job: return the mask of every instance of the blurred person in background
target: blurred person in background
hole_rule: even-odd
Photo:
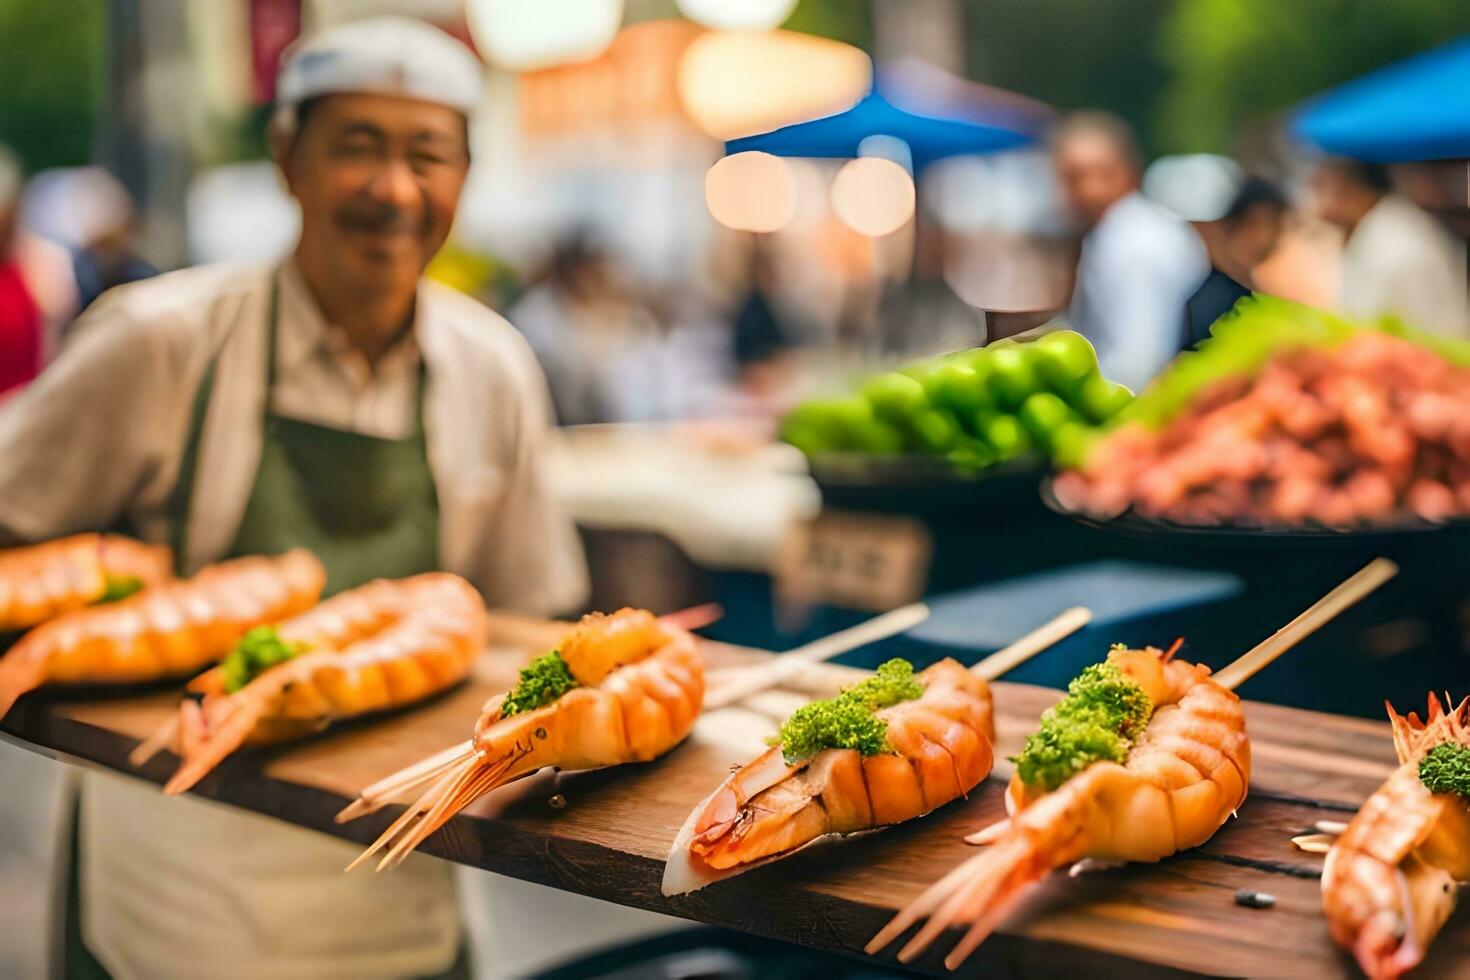
[[[730,355],[734,373],[717,409],[719,414],[773,427],[780,416],[791,407],[796,376],[794,357],[797,331],[780,303],[780,268],[771,243],[760,236],[752,236],[749,255],[748,285],[731,321]]]
[[[1212,221],[1195,222],[1194,226],[1205,243],[1211,266],[1209,275],[1186,303],[1186,346],[1192,346],[1209,337],[1211,325],[1233,307],[1238,300],[1258,290],[1253,271],[1271,256],[1280,239],[1288,208],[1284,195],[1271,183],[1257,177],[1245,177],[1224,215]]]
[[[879,315],[883,353],[915,358],[984,345],[987,339],[986,314],[965,302],[953,289],[946,276],[946,265],[953,247],[948,234],[937,221],[920,219],[915,230],[912,273],[886,288],[880,302]]]
[[[19,205],[25,177],[18,157],[0,145],[0,401],[20,391],[39,374],[55,345],[61,328],[74,313],[78,303],[71,264],[63,248],[21,229]]]
[[[647,340],[656,330],[652,315],[620,283],[610,255],[585,232],[577,231],[562,238],[553,247],[540,282],[530,287],[507,313],[535,352],[547,376],[558,421],[565,426],[618,420],[618,393],[610,388],[626,382],[608,371],[608,364],[630,345]]]
[[[136,229],[136,217],[132,198],[119,181],[99,166],[54,169],[37,175],[27,187],[23,210],[25,223],[32,230],[66,247],[71,253],[78,296],[78,313],[86,310],[106,289],[157,275],[157,270],[134,250],[133,241]]]
[[[1203,244],[1187,223],[1144,198],[1140,191],[1143,161],[1134,134],[1124,121],[1106,113],[1082,112],[1062,119],[1053,137],[1053,157],[1063,197],[1084,232],[1070,314],[1071,325],[1093,341],[1104,376],[1139,391],[1177,353],[1184,330],[1184,305],[1208,274],[1209,264]]]
[[[579,606],[587,589],[580,548],[544,484],[539,459],[548,421],[546,387],[529,349],[508,323],[473,300],[421,277],[448,234],[469,165],[468,117],[484,91],[481,65],[461,43],[420,21],[386,16],[335,27],[292,47],[282,64],[271,151],[303,218],[293,255],[278,265],[205,265],[114,289],[92,306],[57,365],[0,413],[0,540],[7,544],[121,526],[149,540],[172,542],[184,573],[224,558],[308,546],[326,565],[328,594],[365,582],[444,568],[466,576],[493,607],[547,614]],[[65,970],[68,976],[403,976],[468,975],[452,864],[413,860],[390,876],[343,875],[358,847],[117,776],[84,774],[76,839],[80,857],[69,896]]]
[[[1163,158],[1155,162],[1144,176],[1143,191],[1152,200],[1190,223],[1204,244],[1210,263],[1210,273],[1186,302],[1183,347],[1191,347],[1210,336],[1210,327],[1242,298],[1258,290],[1254,271],[1272,255],[1281,239],[1288,208],[1286,199],[1275,186],[1259,177],[1247,176],[1232,159],[1212,154],[1195,154]]]
[[[1397,315],[1410,325],[1446,336],[1470,337],[1470,285],[1467,281],[1466,248],[1429,214],[1393,190],[1390,175],[1384,165],[1343,158],[1328,158],[1318,164],[1309,186],[1321,217],[1342,230],[1346,237],[1342,258],[1339,304],[1344,313],[1365,317]]]

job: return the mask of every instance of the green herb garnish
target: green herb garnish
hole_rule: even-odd
[[[141,578],[134,575],[109,573],[105,573],[105,585],[103,593],[92,603],[95,605],[116,602],[129,597],[141,591],[145,584]]]
[[[1051,791],[1097,760],[1124,762],[1133,740],[1144,730],[1152,714],[1152,704],[1146,692],[1109,662],[1090,666],[1069,684],[1067,697],[1043,715],[1039,730],[1028,738],[1021,754],[1012,758],[1022,782]]]
[[[914,677],[913,665],[905,660],[896,658],[883,663],[873,676],[844,689],[837,697],[812,702],[797,709],[783,725],[772,744],[781,746],[785,760],[789,765],[828,748],[856,749],[865,756],[891,751],[887,739],[887,722],[873,714],[879,709],[922,696],[923,687]]]
[[[262,626],[247,631],[221,663],[226,693],[233,693],[244,687],[268,669],[305,652],[307,648],[304,644],[290,644],[282,639],[274,627]]]
[[[501,718],[541,707],[554,701],[569,690],[579,686],[558,651],[552,651],[534,659],[525,667],[521,669],[517,684],[506,696],[500,708]]]
[[[1421,760],[1419,766],[1419,776],[1425,787],[1434,793],[1456,793],[1470,801],[1470,747],[1449,743],[1444,743],[1434,747]]]

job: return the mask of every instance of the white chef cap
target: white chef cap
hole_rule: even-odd
[[[277,81],[277,124],[289,129],[295,122],[295,108],[305,101],[323,95],[345,93],[374,93],[396,95],[444,105],[469,116],[480,100],[484,85],[482,65],[466,46],[439,29],[423,21],[408,17],[385,16],[343,23],[297,41],[285,53]]]
[[[1219,220],[1228,214],[1238,195],[1245,179],[1240,167],[1228,157],[1210,154],[1192,154],[1159,158],[1149,167],[1142,182],[1145,196],[1190,222],[1207,222]]]

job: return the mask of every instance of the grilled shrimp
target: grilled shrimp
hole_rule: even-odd
[[[497,695],[486,703],[469,745],[428,759],[367,789],[337,817],[340,823],[380,808],[401,793],[433,783],[350,867],[387,848],[378,870],[395,865],[467,805],[492,790],[547,766],[578,770],[653,760],[686,738],[698,716],[704,693],[703,661],[692,635],[643,611],[622,610],[611,616],[587,616],[564,641],[561,649],[572,654],[567,666],[580,683],[543,706],[508,715],[502,711],[507,695]]]
[[[1208,666],[1162,660],[1159,651],[1152,649],[1113,652],[1108,659],[1147,692],[1155,708],[1144,732],[1135,741],[1124,763],[1096,761],[1051,792],[1037,793],[1014,782],[1009,796],[1015,813],[986,839],[994,846],[957,867],[897,915],[867,946],[868,953],[878,952],[925,915],[931,918],[898,955],[906,963],[927,948],[950,924],[962,920],[971,923],[969,931],[945,961],[949,969],[958,966],[992,932],[1032,885],[1052,870],[1088,858],[1115,861],[1153,861],[1206,842],[1245,799],[1250,774],[1250,751],[1240,699],[1211,679]]]
[[[464,678],[486,642],[486,612],[479,594],[464,580],[449,573],[430,573],[399,581],[376,581],[341,594],[279,625],[277,632],[285,643],[303,647],[302,654],[269,668],[234,693],[226,692],[219,667],[200,677],[190,686],[205,693],[202,702],[183,700],[179,715],[133,753],[133,764],[141,764],[166,745],[173,745],[183,763],[164,788],[167,794],[183,793],[244,743],[263,744],[299,737],[321,730],[333,721],[407,705],[444,690]]]
[[[121,536],[86,533],[27,547],[0,552],[0,633],[27,629],[65,613],[88,606],[107,596],[109,586],[120,582],[147,588],[172,578],[172,552],[165,546],[150,546]]]
[[[885,722],[892,752],[865,756],[855,749],[825,749],[794,765],[787,765],[778,746],[733,772],[717,790],[694,810],[672,846],[663,881],[664,894],[681,894],[704,886],[715,880],[785,856],[823,836],[856,832],[916,818],[969,792],[989,775],[993,761],[994,733],[990,685],[950,658],[932,665],[915,678],[925,687],[922,696],[875,712]]]
[[[1327,855],[1322,881],[1323,905],[1334,941],[1353,953],[1364,973],[1373,978],[1395,978],[1418,965],[1454,908],[1458,888],[1470,880],[1470,803],[1455,793],[1433,793],[1420,781],[1419,762],[1434,746],[1447,743],[1470,747],[1470,697],[1448,714],[1431,693],[1425,722],[1413,714],[1405,718],[1388,707],[1401,765],[1366,802]]]
[[[245,557],[207,567],[191,578],[160,585],[118,602],[75,611],[37,627],[21,639],[0,662],[0,718],[20,695],[48,683],[126,684],[187,676],[222,658],[249,628],[301,612],[316,603],[326,578],[321,564],[309,551],[296,549],[276,557]]]

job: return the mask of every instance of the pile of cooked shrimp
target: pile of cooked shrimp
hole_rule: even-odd
[[[1332,347],[1299,347],[1278,351],[1257,374],[1222,379],[1199,390],[1185,408],[1156,430],[1137,423],[1119,428],[1095,446],[1082,469],[1060,475],[1054,488],[1065,507],[1109,519],[1130,509],[1142,516],[1187,525],[1299,526],[1313,523],[1331,527],[1380,526],[1470,514],[1470,372],[1425,346],[1378,331],[1364,331]]]

